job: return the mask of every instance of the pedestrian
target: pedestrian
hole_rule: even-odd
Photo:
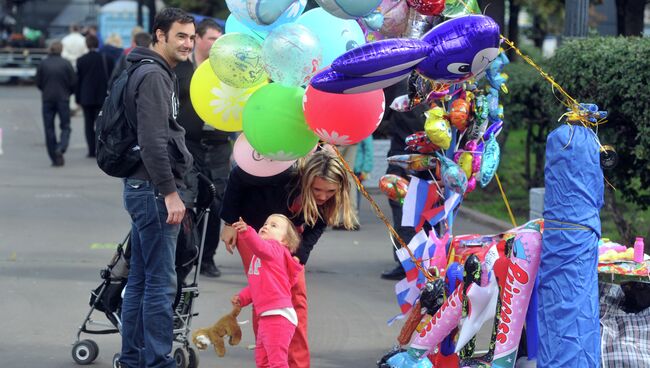
[[[87,157],[95,157],[95,121],[101,108],[107,94],[108,80],[112,72],[114,65],[113,60],[101,53],[97,51],[99,41],[97,37],[89,33],[86,37],[86,42],[89,52],[77,59],[77,89],[75,95],[76,102],[83,108],[85,134],[88,150]]]
[[[411,111],[401,112],[390,109],[387,105],[385,117],[384,118],[388,123],[388,133],[390,137],[390,147],[386,157],[395,155],[410,154],[415,153],[406,149],[405,139],[411,134],[424,130],[425,116],[426,109],[423,104],[415,107]],[[393,226],[400,237],[408,244],[411,239],[415,234],[415,227],[410,227],[402,226],[402,205],[397,201],[389,200],[393,222]],[[385,271],[381,274],[381,278],[391,280],[402,280],[406,275],[396,254],[394,245],[391,245],[394,260],[396,264],[392,269]],[[385,89],[386,102],[389,106],[395,98],[399,96],[407,93],[407,86],[408,80],[404,81]],[[427,171],[422,174],[414,172],[410,172],[400,166],[389,164],[385,174],[393,174],[409,180],[410,175],[429,175]],[[430,176],[426,179],[431,180]]]
[[[349,195],[349,177],[341,161],[329,151],[321,150],[299,160],[297,165],[275,176],[262,178],[253,176],[236,167],[231,170],[222,206],[221,217],[226,224],[220,236],[226,245],[227,249],[231,254],[237,240],[237,232],[231,225],[241,217],[254,229],[260,229],[269,215],[275,213],[283,214],[290,218],[298,228],[302,228],[302,240],[299,248],[295,255],[302,265],[306,264],[312,250],[326,227],[338,223],[339,216],[348,230],[357,223]],[[307,336],[307,299],[305,275],[304,270],[299,276],[297,283],[291,288],[292,300],[299,322],[289,348],[289,366],[293,368],[310,367],[310,357]],[[248,270],[250,261],[243,257],[244,270]],[[256,323],[255,316],[252,323],[255,329]]]
[[[153,44],[151,48],[136,48],[128,55],[128,62],[141,64],[130,76],[125,89],[125,110],[135,123],[142,161],[133,174],[124,179],[124,205],[132,220],[130,243],[131,254],[129,275],[122,305],[122,346],[119,361],[121,367],[157,367],[168,368],[177,367],[174,359],[170,356],[173,340],[173,315],[172,306],[176,292],[175,249],[181,221],[186,209],[177,191],[184,186],[183,180],[187,168],[192,165],[192,157],[185,146],[183,129],[176,121],[178,105],[175,75],[172,70],[176,64],[187,59],[193,47],[195,29],[193,17],[179,8],[165,8],[156,15],[152,27]]]
[[[73,68],[69,61],[61,57],[63,46],[60,41],[54,41],[49,48],[49,55],[38,65],[35,79],[37,87],[41,90],[42,102],[42,112],[47,152],[52,162],[52,166],[59,167],[64,165],[64,155],[68,146],[71,132],[69,100],[76,87],[76,76]],[[60,137],[57,142],[55,120],[57,114],[60,121]]]
[[[148,48],[151,44],[152,38],[150,34],[145,32],[139,32],[134,35],[132,39],[132,45],[134,46],[127,49],[120,56],[115,63],[113,70],[108,82],[108,88],[110,88],[114,82],[120,75],[128,66],[127,57],[131,50],[135,47],[141,47]]]
[[[115,63],[119,57],[123,54],[124,50],[122,46],[122,39],[120,35],[116,33],[111,33],[105,40],[104,44],[100,47],[98,47],[100,53],[104,54],[109,58]]]
[[[63,46],[62,57],[70,62],[74,69],[76,66],[77,59],[88,52],[88,49],[86,45],[85,38],[80,31],[81,29],[79,25],[75,24],[71,24],[69,28],[69,33],[61,39]],[[71,115],[75,115],[78,111],[79,107],[75,100],[71,99],[69,105]]]
[[[223,34],[223,30],[214,20],[207,18],[198,23],[196,30],[196,36],[194,52],[188,61],[179,63],[174,70],[178,78],[180,107],[178,121],[186,132],[185,138],[187,146],[194,159],[194,167],[190,169],[186,180],[188,189],[182,193],[184,201],[193,202],[198,194],[198,173],[205,175],[216,187],[216,196],[210,206],[212,213],[219,214],[221,203],[230,170],[230,157],[232,153],[232,145],[229,138],[229,133],[218,130],[209,125],[205,124],[195,111],[190,98],[190,86],[193,74],[197,67],[208,59],[212,44]],[[205,238],[200,273],[208,277],[219,277],[221,273],[214,260],[219,241],[221,222],[218,216],[209,216],[207,230]]]
[[[370,175],[373,169],[374,163],[373,136],[371,135],[358,143],[357,153],[353,170],[358,179],[362,183],[370,178]],[[359,208],[361,201],[361,192],[357,190],[356,201],[357,216],[359,216]]]
[[[282,214],[273,214],[268,217],[258,234],[241,219],[231,225],[238,233],[237,248],[240,254],[244,254],[251,259],[247,275],[248,285],[231,299],[232,304],[239,307],[246,306],[252,303],[258,318],[258,325],[256,333],[255,361],[257,367],[264,368],[268,367],[281,368],[289,367],[288,362],[289,346],[299,321],[291,299],[291,288],[297,282],[298,276],[303,270],[303,266],[293,257],[300,244],[300,235],[291,220]]]

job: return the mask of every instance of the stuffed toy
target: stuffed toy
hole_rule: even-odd
[[[225,348],[224,337],[229,335],[229,344],[232,346],[239,344],[241,340],[242,334],[237,318],[241,310],[241,307],[233,307],[232,311],[219,319],[216,323],[209,327],[195,330],[192,335],[192,340],[199,350],[206,350],[210,344],[214,345],[215,352],[220,357],[224,357],[226,349]]]

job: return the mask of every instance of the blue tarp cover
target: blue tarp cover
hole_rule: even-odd
[[[589,128],[565,124],[548,134],[546,151],[544,212],[545,225],[539,275],[538,309],[539,347],[537,366],[541,368],[580,367],[598,367],[600,358],[600,337],[597,268],[598,256],[597,243],[601,235],[601,226],[599,212],[603,204],[604,179],[599,159],[599,147],[596,136]]]

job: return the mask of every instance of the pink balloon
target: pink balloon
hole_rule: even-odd
[[[385,105],[384,91],[380,89],[356,94],[341,94],[324,92],[308,86],[303,99],[303,108],[307,124],[323,141],[335,145],[349,145],[357,143],[371,135],[377,128],[383,117]]]
[[[235,143],[233,149],[233,157],[238,166],[247,173],[254,176],[263,177],[269,177],[281,173],[289,168],[294,164],[296,160],[288,161],[278,161],[267,158],[259,154],[250,144],[243,133],[240,134]]]
[[[389,38],[402,36],[406,29],[408,14],[408,6],[405,0],[383,0],[380,5],[379,9],[384,16],[384,21],[382,27],[379,32]]]

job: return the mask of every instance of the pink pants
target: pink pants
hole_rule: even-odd
[[[255,359],[257,368],[289,368],[288,360],[289,346],[295,330],[295,326],[284,317],[279,315],[272,315],[270,316],[261,316],[258,320],[258,326],[256,338]]]

